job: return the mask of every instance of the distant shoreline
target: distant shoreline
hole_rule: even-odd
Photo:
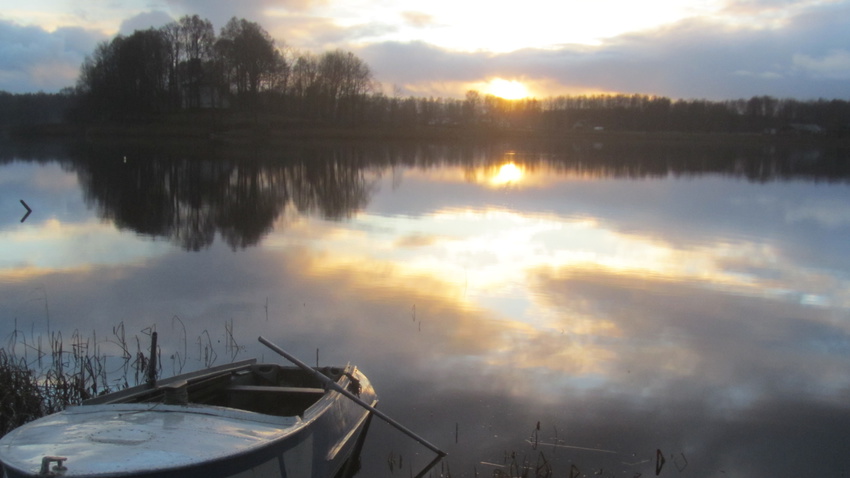
[[[598,143],[609,142],[676,142],[703,143],[828,144],[850,146],[850,137],[824,134],[810,134],[788,131],[769,134],[733,132],[667,131],[628,131],[624,130],[563,128],[559,129],[499,126],[490,124],[393,126],[379,125],[343,125],[297,120],[278,115],[245,113],[217,110],[194,110],[128,121],[92,123],[76,123],[70,122],[14,126],[5,128],[3,136],[15,140],[79,139],[91,142],[136,141],[193,142],[235,144],[336,140],[373,141],[501,141],[584,142]]]

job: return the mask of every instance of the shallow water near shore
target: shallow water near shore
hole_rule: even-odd
[[[847,151],[806,145],[796,147],[612,144],[601,137],[568,144],[377,143],[252,145],[182,147],[73,144],[7,150],[0,166],[0,345],[34,361],[41,341],[54,334],[117,365],[124,348],[145,348],[150,329],[159,332],[163,376],[244,358],[282,360],[255,340],[262,335],[311,364],[358,364],[379,391],[381,409],[450,454],[432,472],[434,476],[492,476],[496,473],[558,476],[838,476],[850,472],[845,446],[850,424],[850,188]],[[374,420],[363,451],[361,476],[412,476],[434,458],[432,453],[382,422]],[[34,211],[22,223],[22,198]]]

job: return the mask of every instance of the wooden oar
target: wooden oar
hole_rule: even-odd
[[[302,369],[308,372],[334,390],[342,394],[359,405],[380,418],[392,426],[415,440],[441,457],[445,457],[447,454],[423,438],[419,436],[401,424],[365,402],[358,397],[342,387],[335,382],[266,339],[260,335],[258,340],[272,350],[285,358]]]

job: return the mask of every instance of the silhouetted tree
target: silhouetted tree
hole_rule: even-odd
[[[168,107],[168,85],[170,73],[170,54],[167,42],[159,30],[150,29],[134,32],[130,37],[118,36],[111,41],[99,44],[93,55],[85,59],[78,83],[78,91],[84,99],[89,109],[99,117],[112,118],[136,118],[161,111]]]
[[[180,37],[180,25],[176,22],[172,22],[159,29],[165,43],[165,49],[167,61],[168,75],[169,80],[168,85],[168,95],[170,105],[174,108],[180,108],[182,105],[182,95],[180,89],[181,80],[179,75],[180,73],[180,63],[183,57],[183,44]]]
[[[480,113],[481,101],[480,93],[476,90],[468,90],[465,96],[466,99],[463,106],[464,110],[464,117],[469,124],[478,123]]]
[[[121,97],[124,101],[124,106],[127,111],[148,114],[163,110],[167,105],[168,65],[167,45],[163,37],[156,29],[135,32],[124,40],[119,47],[119,73]]]
[[[366,94],[372,91],[372,80],[371,73],[367,65],[352,53],[337,50],[321,55],[318,66],[318,75],[321,80],[320,88],[325,118],[337,122],[345,120],[353,122],[362,107]]]
[[[182,17],[179,22],[179,38],[185,52],[184,59],[181,63],[181,75],[186,92],[186,107],[197,107],[201,106],[202,87],[209,86],[210,79],[208,74],[209,64],[213,57],[214,46],[216,39],[212,24],[208,20],[202,19],[197,15]]]
[[[321,89],[319,81],[319,64],[318,57],[308,52],[298,56],[292,67],[290,86],[289,90],[296,106],[295,113],[304,118],[313,119],[317,118],[319,94]]]
[[[279,52],[275,49],[274,41],[264,29],[256,23],[233,17],[222,29],[215,46],[216,51],[223,66],[224,77],[229,91],[234,93],[245,104],[255,107],[258,94],[263,86],[268,86],[267,82],[275,75],[277,69],[281,67],[281,60]]]

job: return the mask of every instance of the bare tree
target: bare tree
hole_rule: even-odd
[[[373,90],[373,81],[370,69],[363,61],[352,53],[340,50],[324,53],[319,62],[319,75],[321,79],[323,103],[326,118],[335,121],[354,121],[365,100],[365,96]]]
[[[264,29],[256,23],[233,17],[222,29],[219,38],[216,43],[216,49],[224,68],[224,72],[230,88],[241,99],[245,99],[252,105],[256,105],[256,99],[264,80],[280,66],[279,54],[275,48],[274,41]]]
[[[213,27],[209,20],[202,19],[197,15],[187,16],[180,18],[179,25],[180,42],[183,46],[184,56],[182,64],[184,82],[187,93],[187,106],[192,107],[201,107],[201,90],[209,80],[207,73],[207,66],[213,56],[213,48],[216,40]]]
[[[317,109],[317,104],[319,89],[319,62],[318,57],[309,52],[305,52],[298,55],[292,66],[289,92],[296,104],[296,108],[302,117],[309,117],[314,116]]]
[[[182,58],[182,54],[183,44],[180,37],[180,25],[176,22],[170,22],[159,29],[165,45],[165,52],[167,57],[168,73],[168,84],[169,100],[172,107],[179,108],[182,106],[181,92],[180,65]]]

